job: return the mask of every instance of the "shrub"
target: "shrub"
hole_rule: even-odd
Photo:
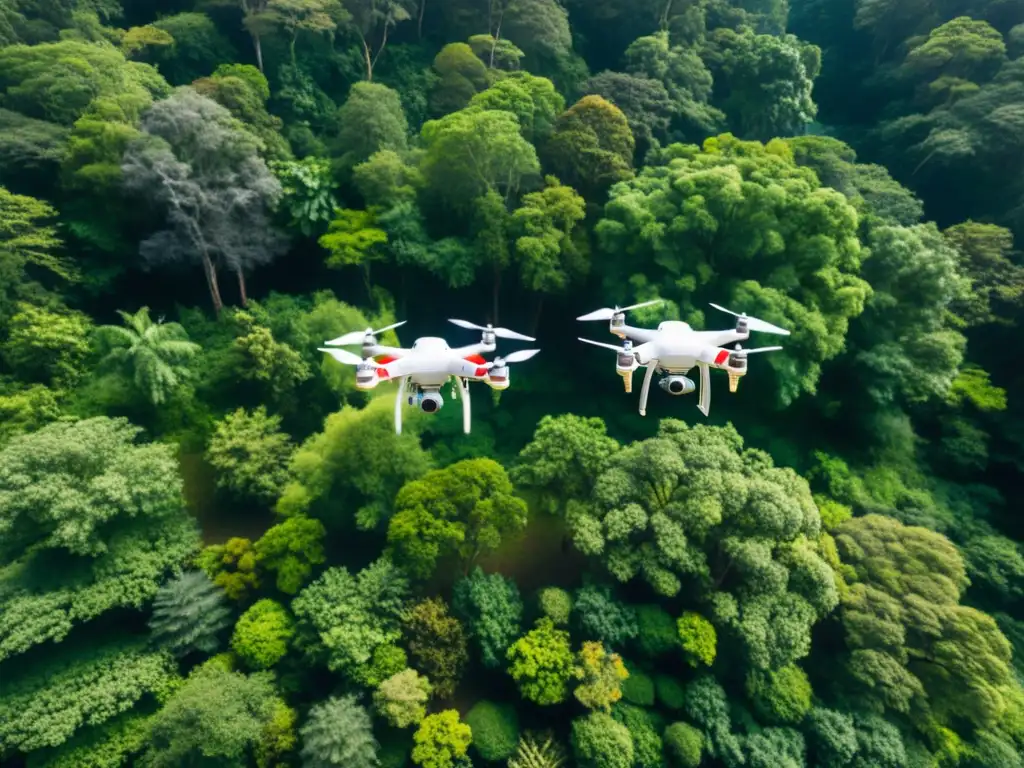
[[[626,727],[633,744],[634,754],[634,768],[663,768],[664,764],[662,756],[663,751],[660,733],[663,727],[661,718],[643,708],[628,704],[621,704],[612,710],[613,718]]]
[[[676,722],[666,728],[663,738],[666,752],[670,759],[673,768],[698,768],[701,762],[703,743],[703,736],[701,732],[686,722]]]
[[[798,724],[811,709],[812,689],[807,676],[801,668],[791,664],[777,670],[766,672],[753,672],[747,677],[746,691],[757,713],[764,722],[778,724]]]
[[[611,716],[601,712],[596,712],[573,721],[571,738],[572,748],[579,768],[631,768],[634,758],[633,744],[629,732],[625,726],[615,721]]]
[[[663,674],[659,674],[654,677],[654,682],[657,700],[664,707],[671,710],[679,710],[683,708],[684,702],[684,688],[673,677]]]
[[[513,706],[509,704],[499,704],[484,700],[474,705],[466,715],[465,722],[470,726],[472,733],[472,744],[477,753],[485,760],[495,762],[507,760],[515,751],[519,740],[519,730],[518,717]]]
[[[692,612],[686,612],[679,619],[677,623],[678,635],[684,651],[687,661],[691,666],[696,667],[700,664],[710,666],[715,660],[717,649],[717,636],[714,626],[705,618],[699,614]]]
[[[565,590],[555,587],[548,587],[541,590],[538,594],[538,604],[541,614],[551,619],[556,625],[563,626],[568,624],[572,608],[572,599],[570,594]]]
[[[642,653],[652,659],[675,650],[679,645],[679,638],[677,624],[669,613],[657,605],[641,605],[636,608],[636,614],[639,631],[637,643]]]
[[[623,682],[621,687],[623,700],[630,703],[645,707],[653,706],[655,698],[655,692],[654,683],[650,676],[646,674],[627,661],[625,665],[629,675]]]
[[[278,662],[287,652],[289,643],[295,632],[294,620],[284,606],[270,599],[262,599],[252,606],[238,619],[231,642],[232,649],[247,666],[257,669],[268,669]]]

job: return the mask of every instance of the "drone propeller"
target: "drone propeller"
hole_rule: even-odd
[[[485,367],[489,370],[495,367],[502,367],[509,363],[514,363],[526,361],[535,355],[541,350],[536,349],[532,350],[523,350],[517,351],[505,356],[496,357],[493,361],[486,364]]]
[[[784,348],[780,346],[773,346],[750,349],[743,349],[739,344],[735,344],[734,350],[733,354],[743,357],[747,354],[781,350]]]
[[[610,308],[602,308],[576,318],[579,321],[608,320],[612,319],[615,315],[631,310],[663,303],[664,299],[657,299],[639,303],[625,307],[619,307],[617,304],[614,309]]]
[[[463,328],[488,332],[492,332],[497,338],[513,339],[527,341],[535,341],[535,339],[505,328],[500,327],[496,328],[489,324],[485,327],[464,320],[454,319],[449,319],[449,322]]]
[[[381,365],[370,359],[364,359],[355,354],[343,349],[331,348],[319,348],[317,349],[330,355],[340,363],[351,365],[357,365],[366,364],[378,369]]]
[[[746,321],[748,329],[758,331],[782,335],[790,335],[790,331],[779,327],[759,319],[755,317],[749,316],[744,313],[737,313],[713,303],[708,303],[714,308],[737,317],[741,318]]]
[[[630,341],[626,340],[622,346],[612,344],[594,341],[580,337],[578,337],[578,340],[590,344],[612,350],[618,353],[629,352],[632,345]]]
[[[335,346],[343,346],[364,343],[373,344],[375,336],[403,325],[408,321],[401,321],[377,330],[366,328],[365,331],[353,331],[330,341],[326,341],[325,344]]]

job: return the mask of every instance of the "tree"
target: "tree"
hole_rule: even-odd
[[[286,608],[278,602],[268,599],[263,599],[255,603],[241,616],[236,624],[231,641],[231,648],[248,667],[258,670],[268,669],[282,659],[287,652],[289,643],[295,632],[294,621]]]
[[[7,338],[0,345],[0,356],[11,370],[23,381],[46,383],[58,388],[73,387],[80,380],[89,350],[88,338],[91,322],[84,313],[58,308],[52,311],[21,302],[16,305],[16,313],[10,318]]]
[[[514,643],[509,649],[507,655],[510,663],[509,672],[518,685],[523,696],[539,705],[552,705],[564,701],[568,694],[568,684],[573,672],[573,657],[570,649],[568,632],[556,629],[549,618],[538,619],[534,628]]]
[[[344,7],[351,17],[351,26],[359,37],[362,45],[367,80],[372,82],[374,68],[387,43],[390,30],[399,23],[410,19],[415,6],[414,0],[343,0]],[[374,39],[379,34],[379,42]]]
[[[171,45],[152,48],[148,53],[170,83],[179,86],[187,84],[215,70],[217,66],[237,59],[237,53],[230,41],[219,32],[212,19],[203,12],[186,12],[162,17],[151,24],[155,29],[166,33],[174,40]]]
[[[762,722],[777,724],[799,724],[811,709],[812,692],[811,685],[805,672],[795,665],[789,665],[766,672],[756,671],[749,674],[746,681],[746,692]]]
[[[367,82],[359,82],[353,85],[345,102],[338,112],[339,127],[337,141],[338,148],[344,152],[339,162],[342,167],[348,169],[366,161],[376,152],[387,150],[398,152],[406,151],[409,127],[398,92],[382,84]],[[365,0],[370,3],[376,0]]]
[[[778,142],[763,146],[726,136],[706,140],[703,149],[673,145],[659,158],[652,158],[636,180],[615,187],[595,232],[603,252],[618,254],[624,269],[605,279],[628,283],[632,275],[643,275],[646,283],[680,305],[680,318],[704,328],[709,324],[701,303],[730,297],[723,306],[742,306],[745,312],[793,330],[795,347],[784,363],[777,358],[762,360],[762,366],[774,370],[778,405],[791,402],[800,391],[814,391],[824,362],[841,353],[849,322],[862,312],[871,287],[860,275],[862,252],[857,237],[857,210],[838,192],[822,187],[812,170],[795,165],[785,144]]]
[[[253,315],[244,311],[236,311],[231,315],[239,332],[232,344],[233,361],[237,377],[264,385],[268,391],[264,396],[277,403],[287,402],[287,398],[293,394],[298,385],[312,377],[312,369],[296,350],[286,343],[275,339],[271,329],[259,323]]]
[[[470,46],[464,43],[449,43],[442,48],[434,58],[432,68],[437,77],[433,84],[430,96],[431,113],[437,118],[460,110],[467,106],[474,95],[486,89],[489,84],[487,67],[474,53]]]
[[[247,597],[249,592],[260,587],[260,579],[257,570],[257,557],[250,539],[239,537],[233,537],[223,544],[207,546],[200,554],[196,561],[198,566],[222,589],[229,598],[240,601]]]
[[[357,703],[356,696],[333,697],[312,707],[306,721],[300,730],[303,744],[301,755],[304,768],[376,768],[379,764],[377,756],[378,744],[373,735],[371,719],[365,708]]]
[[[564,99],[550,80],[524,72],[513,72],[504,75],[489,87],[473,96],[469,101],[469,106],[487,110],[505,110],[517,116],[523,136],[530,142],[539,145],[550,136],[557,118],[565,109]]]
[[[636,639],[640,650],[649,658],[656,659],[673,651],[678,647],[679,636],[676,622],[669,613],[658,605],[650,604],[642,604],[635,607],[638,631]]]
[[[331,671],[338,671],[353,681],[360,682],[369,676],[374,656],[383,647],[392,647],[401,636],[400,624],[408,594],[408,583],[398,568],[387,559],[379,559],[354,576],[341,566],[328,569],[315,581],[301,591],[291,604],[292,612],[298,620],[296,645],[311,662],[325,664]]]
[[[398,728],[406,728],[420,723],[426,715],[426,706],[433,689],[429,679],[412,669],[407,668],[389,677],[379,685],[373,696],[374,704],[378,713],[387,719],[390,724]]]
[[[510,758],[508,764],[509,768],[562,768],[566,762],[565,749],[548,734],[537,735],[533,732],[527,731],[520,740],[514,757]]]
[[[214,659],[196,669],[153,718],[148,749],[141,763],[150,768],[161,768],[193,764],[202,760],[219,760],[226,764],[239,764],[244,760],[247,752],[257,744],[274,715],[277,701],[272,680],[265,672],[248,676],[227,669]]]
[[[597,95],[587,95],[558,117],[546,150],[548,161],[560,179],[582,192],[587,199],[595,199],[614,183],[633,177],[632,165],[635,142],[626,117],[616,106]]]
[[[673,763],[681,768],[698,768],[701,762],[703,736],[697,729],[685,722],[676,722],[667,727],[664,734],[665,749],[670,756]]]
[[[286,161],[293,157],[286,138],[281,133],[283,123],[280,118],[269,113],[266,105],[270,95],[269,85],[265,76],[256,68],[246,64],[222,64],[209,76],[194,81],[191,85],[197,92],[222,105],[250,131],[263,145],[259,148],[260,156],[271,161]]]
[[[189,341],[187,332],[179,323],[163,323],[162,319],[154,323],[150,317],[148,307],[142,307],[134,314],[117,310],[125,326],[106,325],[97,327],[96,334],[102,356],[100,366],[119,370],[120,374],[131,381],[133,388],[154,406],[162,405],[190,376],[189,364],[201,349],[199,345]]]
[[[712,666],[717,654],[717,635],[713,624],[698,613],[692,612],[685,612],[677,621],[678,637],[688,664],[696,668],[701,664],[708,666]]]
[[[573,235],[577,225],[586,217],[585,201],[570,187],[561,185],[556,178],[550,176],[545,179],[545,189],[524,195],[521,206],[513,213],[512,227],[517,236],[515,243],[516,254],[519,260],[523,283],[530,291],[544,293],[564,293],[570,285],[586,275],[590,267],[586,245]]]
[[[508,648],[520,634],[523,614],[523,603],[515,582],[499,573],[486,574],[477,566],[470,574],[456,583],[453,589],[452,607],[454,612],[468,627],[471,639],[477,647],[480,659],[485,667],[496,668],[503,666]]]
[[[972,221],[967,221],[944,230],[943,234],[956,250],[960,274],[971,280],[971,289],[955,301],[953,311],[970,326],[992,323],[1006,324],[1010,322],[1007,316],[1019,306],[1024,298],[1024,270],[1012,261],[1013,239],[1011,232],[1003,227]]]
[[[397,557],[416,578],[428,578],[440,557],[447,554],[458,554],[468,569],[480,554],[497,548],[505,536],[522,530],[526,526],[527,510],[525,502],[513,494],[513,488],[503,467],[491,459],[466,459],[439,470],[434,470],[404,486],[395,500],[396,512],[388,526],[388,544]]]
[[[301,31],[312,35],[326,34],[332,42],[335,31],[340,24],[348,19],[348,15],[338,0],[269,0],[261,5],[263,9],[251,15],[246,25],[251,33],[262,34],[273,31],[280,31],[288,37],[291,66],[296,66],[295,46]]]
[[[569,25],[568,12],[554,0],[508,0],[500,28],[500,34],[510,40],[526,53],[528,65],[534,62],[553,62],[566,56],[571,51],[572,41]]]
[[[925,39],[915,40],[910,46],[901,68],[906,75],[918,81],[927,81],[928,95],[933,98],[965,83],[982,83],[992,78],[1006,60],[1006,47],[1002,35],[987,22],[973,19],[967,16],[959,16],[931,30]]]
[[[203,571],[189,571],[180,574],[163,585],[157,593],[153,602],[153,612],[149,621],[150,630],[157,645],[168,649],[177,656],[184,656],[194,651],[211,654],[217,650],[221,643],[221,632],[231,624],[231,613],[225,601],[223,591],[212,582]]]
[[[294,449],[287,434],[280,430],[281,417],[268,415],[263,405],[251,412],[239,408],[218,422],[206,453],[207,461],[217,471],[217,485],[243,498],[249,498],[266,503],[276,500],[288,479],[287,466]]]
[[[456,768],[459,759],[465,757],[472,740],[472,731],[467,724],[460,722],[457,710],[450,709],[425,717],[414,735],[414,745],[411,756],[414,763],[424,768]]]
[[[572,596],[565,590],[555,587],[547,587],[540,590],[537,595],[537,606],[541,615],[547,617],[557,626],[564,626],[568,625],[573,605]]]
[[[449,614],[447,606],[440,598],[427,598],[414,605],[404,617],[404,627],[410,653],[415,664],[430,680],[435,694],[441,699],[451,699],[468,659],[467,645],[463,628],[460,622]]]
[[[536,151],[521,135],[518,121],[512,113],[501,111],[465,109],[424,124],[421,134],[425,153],[421,167],[428,188],[455,209],[466,212],[475,200],[489,192],[497,193],[507,201],[515,196],[522,183],[540,172]]]
[[[268,213],[281,194],[280,185],[257,154],[257,143],[226,109],[189,88],[180,88],[165,100],[155,103],[142,118],[143,137],[129,145],[121,168],[127,191],[145,196],[164,212],[168,226],[143,241],[139,249],[149,264],[199,261],[202,265],[215,310],[219,312],[223,304],[217,279],[217,267],[224,266],[236,273],[243,305],[247,300],[243,273],[271,260],[284,249],[284,240],[271,228]]]
[[[583,87],[584,94],[600,96],[620,109],[627,118],[637,145],[650,147],[655,140],[664,140],[667,133],[672,115],[676,108],[662,82],[645,76],[610,71],[606,70],[590,78]]]
[[[687,593],[711,609],[716,632],[727,632],[744,648],[748,664],[764,670],[808,655],[811,625],[836,607],[838,597],[834,576],[817,543],[821,520],[805,481],[791,470],[773,467],[769,455],[753,449],[743,450],[741,437],[731,428],[714,428],[701,425],[691,428],[679,421],[664,419],[658,436],[622,449],[610,459],[595,484],[592,503],[575,505],[568,516],[577,549],[598,557],[621,583],[640,577],[658,593],[670,597],[687,584]],[[707,659],[709,637],[702,630],[693,638],[694,650]],[[705,483],[711,472],[717,482]]]
[[[322,564],[325,559],[324,548],[325,528],[320,521],[299,515],[287,519],[269,529],[254,545],[255,556],[261,568],[276,572],[276,586],[283,594],[294,595],[299,591],[312,572],[315,565]]]
[[[6,92],[4,106],[28,116],[70,126],[81,116],[95,98],[120,94],[148,99],[165,97],[170,89],[166,82],[150,65],[127,61],[117,49],[108,45],[94,45],[83,41],[62,40],[38,45],[14,45],[0,49],[0,80]]]
[[[377,220],[371,211],[362,210],[340,209],[335,212],[335,218],[330,222],[327,233],[322,236],[318,242],[329,254],[326,260],[327,266],[337,268],[348,266],[357,266],[361,268],[364,286],[369,297],[373,295],[370,279],[370,266],[372,262],[384,259],[386,254],[387,233],[375,225]]]
[[[612,438],[607,436],[604,421],[595,417],[582,417],[571,413],[558,416],[544,415],[538,423],[532,440],[520,452],[517,463],[510,469],[510,476],[515,484],[537,494],[537,501],[543,511],[554,512],[562,510],[568,500],[586,498],[603,464],[621,446]]]
[[[471,728],[473,749],[487,762],[499,762],[507,760],[515,751],[519,740],[519,724],[516,710],[511,704],[505,703],[500,704],[485,700],[480,700],[466,713],[466,724]]]
[[[282,186],[282,196],[278,207],[289,215],[290,226],[297,228],[305,237],[313,237],[323,233],[325,227],[331,220],[338,205],[334,192],[336,185],[333,179],[330,164],[326,159],[310,156],[297,160],[275,161],[269,165]]]
[[[634,746],[628,730],[625,726],[603,712],[596,712],[573,720],[571,741],[573,753],[580,768],[630,768],[634,759]]]
[[[638,630],[636,614],[632,606],[627,605],[616,598],[609,587],[589,584],[577,590],[573,604],[574,626],[583,637],[600,641],[611,648],[621,648],[629,641],[637,636]]]
[[[580,681],[574,691],[575,698],[589,709],[610,712],[611,706],[622,697],[621,682],[630,677],[619,655],[614,653],[607,653],[602,644],[598,642],[588,641],[583,643],[574,672],[575,678]]]
[[[3,693],[0,697],[0,748],[7,754],[17,752],[27,753],[64,744],[85,724],[101,725],[128,711],[141,699],[148,696],[161,697],[174,686],[176,675],[173,658],[167,652],[147,649],[144,642],[124,638],[118,642],[101,644],[79,642],[50,658],[37,658],[36,663],[16,665],[5,671]]]

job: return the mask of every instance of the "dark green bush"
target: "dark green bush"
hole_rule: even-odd
[[[672,768],[698,768],[701,762],[703,743],[703,736],[701,732],[686,722],[677,722],[668,726],[663,735],[665,750]]]
[[[652,678],[628,661],[623,661],[629,672],[629,677],[622,684],[621,688],[624,701],[641,706],[648,707],[653,706],[655,699],[655,688]]]
[[[519,738],[519,727],[517,713],[511,704],[500,704],[485,700],[481,700],[465,715],[465,721],[472,729],[472,746],[484,760],[495,762],[506,760],[515,752]]]
[[[654,676],[654,682],[657,700],[664,707],[671,710],[681,710],[684,704],[684,690],[681,684],[677,682],[674,678],[668,675],[660,674]]]
[[[668,612],[656,605],[641,605],[636,607],[636,613],[639,632],[637,639],[637,644],[642,653],[652,659],[675,650],[679,648],[679,640],[676,622]]]

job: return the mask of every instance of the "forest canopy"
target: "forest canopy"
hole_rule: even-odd
[[[1013,354],[1024,319],[1024,5],[1016,0],[789,0],[0,0],[0,765],[30,768],[220,766],[266,768],[1024,768],[1024,525],[1013,511],[1024,476],[1024,370]],[[754,356],[738,390],[714,374],[711,416],[655,387],[645,416],[612,372],[612,356],[579,343],[606,330],[574,319],[595,308],[658,301],[629,313],[635,327],[678,319],[701,331],[735,326],[713,303],[791,330],[772,354]],[[407,347],[423,336],[443,336],[453,347],[477,340],[448,318],[517,329],[542,353],[514,368],[505,392],[474,385],[472,432],[464,434],[459,404],[430,415],[409,407],[396,434],[392,384],[358,388],[354,371],[318,350],[329,338],[381,327],[380,344]]]

